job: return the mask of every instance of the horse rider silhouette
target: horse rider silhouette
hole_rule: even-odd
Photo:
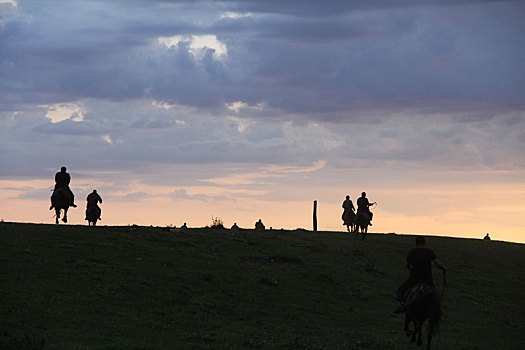
[[[71,179],[70,174],[66,172],[66,167],[62,166],[60,172],[55,173],[55,185],[51,199],[51,205],[49,209],[52,210],[54,207],[54,201],[56,194],[57,189],[61,188],[65,188],[70,197],[70,203],[69,205],[76,208],[78,206],[74,202],[74,195],[69,186]]]
[[[355,209],[354,205],[349,195],[346,195],[346,199],[342,202],[342,207],[344,210],[342,215],[343,225],[347,225],[347,229],[349,229],[349,226],[352,226],[352,230],[355,222],[355,212],[354,214]]]
[[[94,189],[93,192],[88,195],[86,201],[87,199],[86,214],[86,219],[84,220],[89,220],[88,215],[89,210],[92,208],[96,209],[97,217],[96,215],[97,220],[100,219],[101,212],[101,208],[98,205],[98,203],[102,203],[102,199],[99,194],[98,194],[96,189]]]
[[[369,201],[367,197],[366,199],[366,192],[362,192],[361,197],[357,199],[357,207],[358,205],[357,214],[358,214],[362,212],[367,213],[369,217],[369,225],[372,226],[372,220],[373,214],[370,210],[369,207],[376,203],[375,202],[371,203]]]
[[[406,294],[411,288],[420,283],[424,283],[434,288],[434,282],[433,284],[431,261],[442,270],[445,272],[447,270],[432,250],[425,247],[425,238],[419,235],[416,239],[416,247],[411,249],[408,254],[406,265],[409,270],[409,278],[397,289],[397,300],[401,305],[393,313],[401,313],[405,311]]]

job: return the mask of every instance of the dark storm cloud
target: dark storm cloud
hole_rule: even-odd
[[[107,3],[101,2],[22,2],[18,5],[20,14],[3,24],[1,35],[2,62],[0,68],[3,77],[0,87],[4,108],[25,103],[54,103],[85,98],[124,99],[146,97],[193,106],[216,108],[229,101],[266,102],[269,106],[291,112],[312,114],[312,118],[340,120],[344,112],[368,109],[372,106],[384,108],[439,104],[444,100],[455,101],[456,105],[475,104],[479,101],[502,105],[519,105],[525,92],[524,68],[521,59],[525,50],[521,34],[525,29],[522,19],[525,5],[518,3],[487,3],[476,1],[464,1],[469,7],[450,7],[451,2],[432,2],[433,6],[424,6],[422,2],[405,1],[393,2],[331,2],[327,4],[316,2],[221,2],[214,5],[208,2],[165,4],[146,2]],[[222,61],[212,59],[213,49],[198,60],[191,54],[188,42],[180,42],[177,47],[167,48],[155,43],[158,36],[215,34],[228,48],[228,58]],[[256,16],[237,19],[219,18],[222,11],[254,12]]]
[[[307,18],[284,16],[275,16],[273,17],[266,16],[258,18],[256,17],[250,18],[250,17],[238,19],[225,18],[210,26],[209,30],[226,36],[230,35],[234,37],[237,32],[249,38],[261,40],[276,40],[305,45],[309,43],[319,44],[351,39],[364,36],[378,34],[377,22],[369,22],[363,19],[343,17],[339,17],[328,20],[321,18]]]
[[[217,2],[217,7],[226,11],[249,12],[269,14],[283,14],[306,17],[329,17],[338,16],[350,12],[362,10],[380,10],[401,8],[423,6],[458,6],[472,4],[478,4],[492,2],[497,2],[500,0],[396,0],[377,0],[373,1],[365,0],[333,0],[322,2],[315,0],[291,0],[287,1],[273,0],[260,1],[258,0],[224,0]],[[171,0],[153,0],[160,3],[171,3]],[[204,1],[198,1],[194,3],[200,4],[207,3]]]

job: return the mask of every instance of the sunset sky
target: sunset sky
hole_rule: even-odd
[[[372,232],[482,238],[487,232],[496,240],[525,242],[525,1],[396,1],[240,0],[234,1],[100,0],[52,1],[0,0],[0,220],[19,222],[54,223],[53,214],[48,208],[54,175],[64,165],[72,177],[71,186],[80,208],[70,210],[70,224],[83,224],[86,195],[96,188],[104,200],[101,225],[167,225],[210,226],[213,217],[220,217],[228,228],[234,223],[250,229],[260,217],[267,227],[312,229],[312,201],[318,200],[319,229],[342,231],[341,204],[348,193],[354,202],[363,190],[377,204]]]

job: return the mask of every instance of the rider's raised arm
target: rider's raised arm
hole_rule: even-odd
[[[447,270],[438,258],[436,258],[432,261],[442,270],[445,271]]]

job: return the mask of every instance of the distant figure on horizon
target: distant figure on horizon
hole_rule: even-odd
[[[69,186],[71,179],[70,174],[66,172],[66,166],[62,166],[60,172],[55,173],[55,185],[51,199],[51,205],[49,209],[51,211],[54,207],[54,202],[57,190],[61,188],[65,189],[70,197],[70,201],[69,205],[76,208],[78,206],[74,202],[74,195]]]
[[[236,222],[232,225],[231,230],[236,231],[240,228],[239,227]]]
[[[424,283],[434,288],[431,263],[432,262],[445,272],[447,270],[432,250],[425,247],[425,238],[419,235],[416,239],[416,247],[411,249],[407,255],[406,266],[409,270],[409,277],[398,289],[396,299],[401,304],[394,312],[395,314],[405,312],[406,294],[413,286],[420,283]]]
[[[85,220],[89,220],[91,223],[93,219],[95,223],[97,220],[101,220],[101,209],[98,205],[98,203],[102,203],[102,199],[100,195],[98,194],[96,189],[95,189],[87,196],[86,201],[87,201],[86,208],[86,216]],[[91,210],[95,212],[91,216],[90,213]]]
[[[180,229],[183,231],[185,231],[188,227],[187,228],[187,224],[185,221],[184,223],[181,227]]]
[[[366,199],[366,192],[362,192],[361,196],[357,201],[358,210],[357,208],[357,214],[362,213],[360,212],[367,213],[369,216],[369,225],[372,226],[372,222],[373,214],[370,210],[369,207],[375,204],[376,204],[376,202],[370,203],[368,199],[367,197]]]
[[[487,233],[485,237],[484,236],[483,240],[491,240],[490,235],[489,237],[489,233]]]
[[[343,224],[347,226],[347,230],[350,231],[350,227],[351,227],[353,232],[353,226],[355,222],[355,218],[356,216],[355,212],[355,208],[351,199],[349,195],[346,195],[346,199],[344,200],[342,204],[342,208],[344,209],[342,216]]]
[[[255,230],[260,231],[265,231],[265,225],[263,224],[261,219],[259,219],[258,222],[255,223]]]

